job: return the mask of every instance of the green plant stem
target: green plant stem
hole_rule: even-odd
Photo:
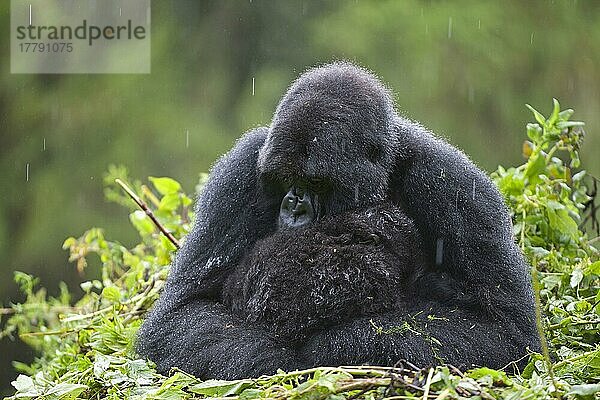
[[[546,155],[545,160],[546,164],[548,164],[550,162],[553,155],[560,147],[561,144],[562,146],[562,141],[557,141],[551,149]]]
[[[565,325],[564,326],[560,323],[549,325],[547,329],[550,330],[554,330],[559,329],[563,327],[574,326],[578,326],[585,325],[589,324],[598,326],[600,324],[600,320],[594,320],[592,321],[578,321],[569,323]]]
[[[548,346],[543,326],[542,315],[542,308],[540,294],[540,283],[537,275],[538,271],[535,265],[535,259],[531,266],[531,271],[535,303],[535,309],[536,325],[542,349],[542,353],[546,364],[549,375],[553,383],[554,389],[554,395],[558,396],[556,380],[555,377],[552,362],[550,358]]]
[[[561,362],[556,363],[553,367],[557,369],[561,368],[566,365],[587,357],[594,353],[599,352],[597,351],[599,350],[595,349],[578,355],[561,361]]]

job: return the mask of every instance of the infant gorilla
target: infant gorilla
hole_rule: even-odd
[[[258,242],[254,249],[228,278],[223,288],[223,302],[237,314],[248,322],[263,324],[265,328],[285,340],[299,341],[312,333],[360,316],[377,315],[387,310],[393,310],[397,303],[409,295],[411,284],[424,270],[425,262],[420,245],[422,241],[413,222],[402,209],[388,202],[361,211],[349,211],[317,221],[300,228],[282,230]]]

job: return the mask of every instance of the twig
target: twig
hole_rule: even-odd
[[[554,330],[559,329],[565,327],[574,326],[589,325],[587,324],[598,326],[599,323],[600,325],[600,320],[591,320],[593,321],[585,320],[581,320],[579,321],[569,322],[569,323],[564,325],[564,326],[560,323],[549,325],[546,330]]]
[[[559,362],[554,365],[555,368],[561,368],[566,365],[574,363],[574,362],[587,357],[596,352],[598,350],[592,350],[567,359],[565,359]]]
[[[450,394],[450,389],[446,388],[434,399],[437,400],[442,400],[447,398]]]
[[[146,297],[151,291],[154,287],[154,283],[156,282],[152,278],[148,285],[142,293],[140,297],[141,297],[140,300],[136,301],[134,305],[128,313],[127,312],[128,315],[124,318],[123,323],[127,323],[130,319],[138,313],[143,305],[146,301],[147,299]]]
[[[159,222],[155,216],[152,211],[143,200],[132,191],[123,181],[119,179],[115,179],[115,181],[129,196],[146,214],[152,221],[155,225],[173,244],[178,249],[180,248],[180,244],[178,240]]]
[[[461,370],[455,366],[451,364],[447,364],[447,365],[451,370],[462,378],[465,378],[465,376]]]
[[[433,376],[434,368],[430,368],[427,378],[426,383],[424,387],[423,400],[424,400],[428,399],[431,382]]]
[[[18,313],[21,314],[27,312],[31,310],[39,311],[40,307],[38,304],[21,304],[19,311],[13,308],[0,308],[0,315],[10,315]],[[83,310],[81,307],[61,306],[49,306],[46,310],[49,312],[57,312],[55,313],[61,312],[66,313],[79,312]]]

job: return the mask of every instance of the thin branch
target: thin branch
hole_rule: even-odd
[[[425,400],[428,398],[429,392],[434,371],[434,368],[431,368],[429,371],[424,389],[423,397],[421,397]]]
[[[566,328],[570,326],[575,326],[592,325],[597,326],[600,324],[600,320],[581,320],[577,321],[569,322],[564,325],[560,323],[549,325],[546,330],[554,330],[564,328],[562,327]]]
[[[152,211],[143,200],[132,191],[123,181],[119,179],[115,179],[115,181],[129,196],[146,214],[152,221],[155,225],[173,244],[178,249],[180,248],[180,244],[178,240],[159,222],[155,216]]]

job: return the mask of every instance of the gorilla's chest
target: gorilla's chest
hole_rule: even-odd
[[[407,293],[408,283],[413,272],[422,267],[422,256],[419,245],[419,237],[410,219],[397,207],[386,204],[358,212],[350,212],[315,223],[300,229],[280,231],[258,242],[224,285],[223,296],[224,303],[249,322],[265,323],[274,333],[290,338],[300,338],[311,331],[361,315],[375,314],[393,308]]]

